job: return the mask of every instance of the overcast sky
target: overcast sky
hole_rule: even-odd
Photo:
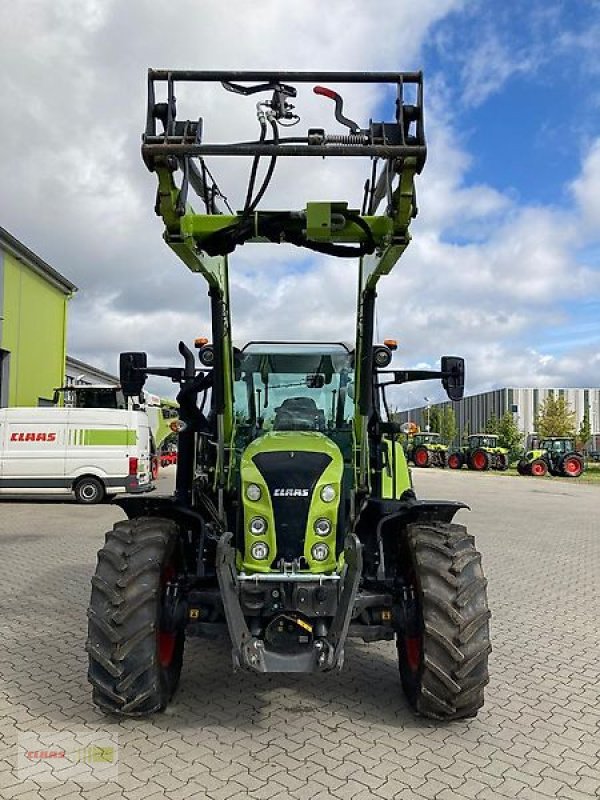
[[[507,0],[503,3],[460,0],[390,1],[172,0],[168,3],[134,0],[14,0],[0,4],[0,95],[3,109],[0,130],[0,224],[80,287],[70,306],[69,354],[115,373],[119,350],[147,350],[152,363],[177,363],[177,343],[210,331],[205,287],[163,244],[161,221],[154,215],[155,177],[146,170],[138,152],[145,116],[147,67],[202,69],[425,70],[428,162],[418,181],[419,217],[412,226],[413,242],[392,275],[379,284],[378,335],[400,340],[396,366],[436,365],[444,352],[466,356],[469,392],[502,386],[600,386],[600,4],[592,0]],[[235,343],[262,338],[352,340],[357,266],[285,246],[245,245],[230,260]],[[309,165],[282,164],[262,208],[304,207],[306,200],[347,200],[358,207],[369,163],[317,160]],[[185,94],[181,116],[204,117],[206,140],[252,135],[256,128],[254,101],[210,91]],[[245,159],[229,165],[216,158],[208,161],[234,208],[243,204],[249,165]],[[335,131],[331,104],[303,90],[296,101],[304,129],[316,121]],[[359,88],[345,91],[347,115],[362,123],[385,109],[381,97]],[[441,400],[441,389],[422,383],[398,396],[399,404],[422,404],[423,395]]]

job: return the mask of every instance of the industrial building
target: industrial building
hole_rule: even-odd
[[[67,355],[66,359],[65,380],[65,386],[69,386],[74,384],[83,385],[94,385],[117,386],[120,384],[119,377],[96,367]]]
[[[549,395],[564,396],[571,410],[575,413],[576,427],[580,427],[586,408],[589,412],[590,426],[593,434],[600,432],[600,388],[516,388],[512,387],[494,390],[466,397],[461,401],[426,405],[397,412],[395,416],[401,422],[414,422],[423,430],[427,429],[429,410],[435,407],[441,409],[447,406],[452,406],[455,412],[458,432],[457,437],[459,441],[466,432],[471,433],[481,432],[492,415],[500,419],[508,410],[512,413],[519,428],[525,436],[535,432],[535,422],[541,405]]]
[[[0,407],[51,405],[54,388],[64,383],[65,369],[68,301],[78,288],[8,232],[0,226]]]

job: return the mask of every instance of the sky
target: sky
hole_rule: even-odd
[[[377,324],[378,337],[398,339],[395,367],[436,367],[442,354],[463,355],[467,361],[467,393],[505,386],[600,386],[600,3],[595,0],[487,0],[371,0],[304,0],[300,3],[283,0],[172,0],[167,4],[141,0],[15,0],[0,5],[0,95],[4,103],[0,139],[0,224],[80,288],[69,307],[69,354],[115,373],[120,350],[147,350],[150,364],[178,364],[177,344],[210,331],[206,285],[189,271],[162,241],[162,223],[154,214],[155,177],[146,170],[138,151],[145,120],[146,68],[328,70],[424,70],[428,161],[417,181],[419,215],[411,227],[413,241],[393,272],[379,284]],[[254,244],[238,248],[230,260],[234,340],[239,346],[252,339],[353,340],[358,265],[287,246]],[[303,208],[307,200],[345,200],[358,207],[369,166],[350,159],[292,163],[279,165],[262,208]],[[207,141],[255,136],[254,100],[200,89],[180,97],[180,116],[203,117]],[[243,205],[249,161],[213,159],[208,162],[234,209]],[[392,117],[384,97],[365,87],[344,88],[345,113],[365,124],[370,117]],[[304,129],[317,123],[337,133],[330,102],[303,91],[296,100]],[[393,401],[401,407],[442,399],[441,386],[415,384],[398,392]],[[156,380],[148,388],[169,395],[173,388]]]

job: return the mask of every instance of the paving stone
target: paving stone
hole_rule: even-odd
[[[0,508],[0,682],[0,797],[4,800],[186,800],[190,797],[212,800],[476,800],[507,798],[522,800],[591,800],[599,795],[600,666],[594,646],[600,614],[600,537],[597,524],[600,488],[575,483],[434,471],[414,471],[420,496],[458,498],[472,506],[471,515],[460,513],[482,552],[489,585],[494,650],[486,705],[477,719],[448,725],[416,718],[401,697],[394,644],[348,642],[344,671],[320,676],[262,676],[231,672],[229,644],[188,640],[180,689],[168,711],[150,719],[113,722],[93,708],[86,676],[85,635],[89,582],[104,533],[123,514],[109,505],[86,508],[67,503],[1,503]],[[80,727],[93,731],[111,730],[119,735],[119,777],[109,785],[83,788],[70,782],[52,786],[23,781],[16,773],[17,733],[46,729],[64,733]]]

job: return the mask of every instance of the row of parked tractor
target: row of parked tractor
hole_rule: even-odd
[[[507,470],[510,464],[509,449],[499,446],[499,437],[491,434],[474,434],[468,437],[467,442],[462,448],[452,450],[444,444],[439,433],[432,432],[416,433],[409,438],[406,447],[407,459],[416,467],[423,468],[432,466],[441,468],[460,469],[464,466],[471,470],[478,471],[494,470],[501,471]],[[540,477],[547,474],[564,477],[579,477],[585,469],[584,455],[576,449],[573,439],[562,437],[548,437],[533,442],[530,448],[525,451],[517,465],[517,470],[520,475],[530,475]]]

